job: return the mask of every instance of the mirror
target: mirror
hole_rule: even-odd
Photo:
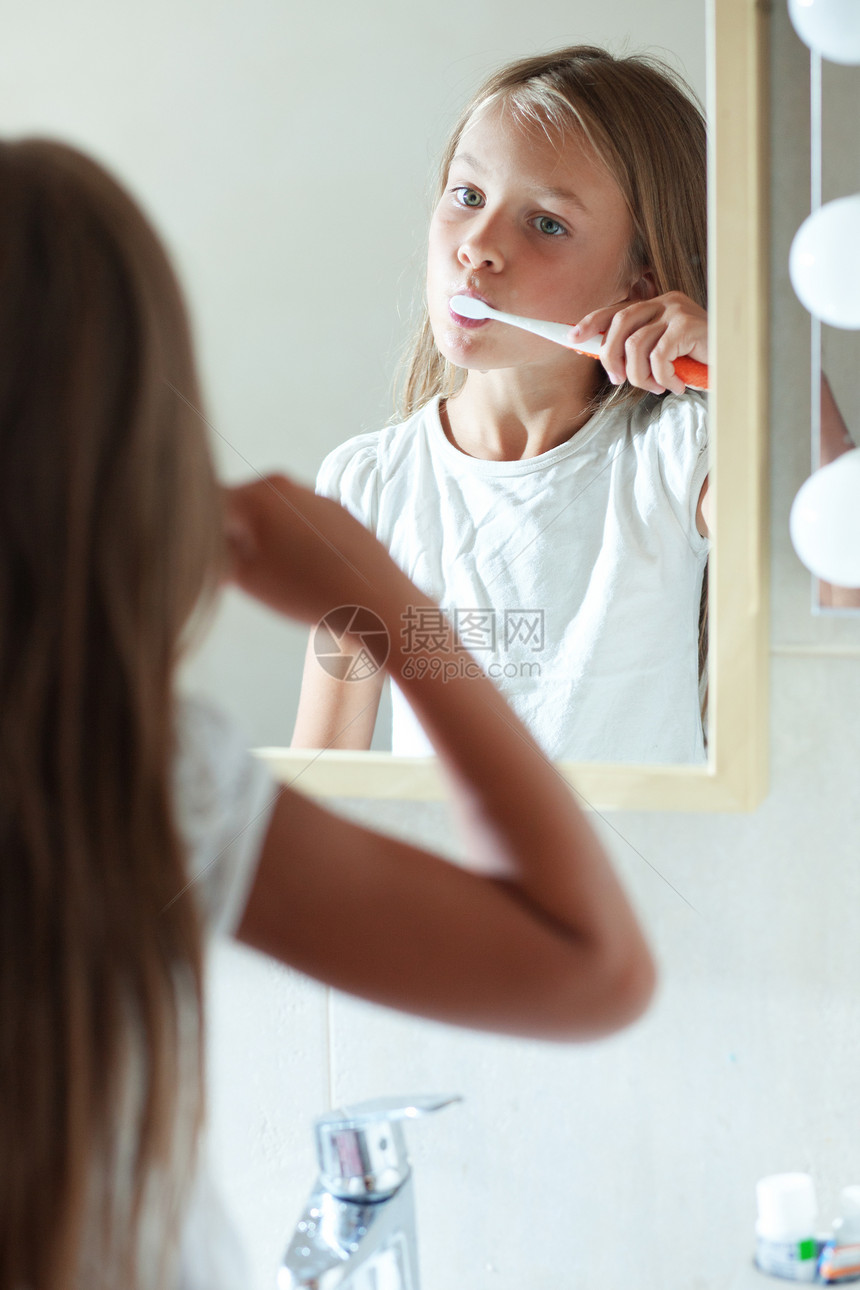
[[[665,809],[751,809],[762,797],[765,785],[766,637],[763,554],[765,406],[764,313],[760,244],[764,165],[761,151],[762,15],[753,5],[717,0],[709,17],[710,74],[707,97],[712,143],[710,178],[710,310],[713,381],[711,400],[712,451],[711,475],[716,505],[711,563],[710,740],[707,766],[560,765],[560,769],[592,805]],[[282,775],[310,791],[367,796],[436,796],[442,791],[435,763],[357,753],[282,753],[272,750],[267,754]]]
[[[716,546],[711,566],[714,583],[727,576],[722,604],[719,587],[712,585],[711,676],[711,741],[708,761],[704,766],[588,765],[563,768],[590,801],[605,805],[751,806],[761,791],[764,688],[760,550],[758,534],[761,521],[761,446],[764,422],[760,374],[747,370],[760,347],[761,303],[753,286],[759,273],[756,249],[758,196],[756,76],[743,85],[738,72],[755,67],[754,19],[748,6],[718,4],[713,8],[710,47],[714,65],[707,94],[715,144],[711,175],[711,315],[716,381],[712,402],[713,477],[730,482],[735,469],[744,477],[740,489],[729,482],[731,518],[716,518]],[[368,795],[436,795],[442,791],[435,762],[362,754],[294,751],[284,755],[269,753],[281,774],[310,791]],[[629,48],[667,49],[695,84],[695,52],[678,58],[679,24],[670,38],[661,40],[648,16],[649,32],[635,30],[637,19],[627,11],[624,16]],[[427,203],[418,214],[412,271],[402,317],[410,318],[415,279],[423,279]],[[720,329],[720,306],[736,330],[740,313],[748,309],[747,349],[742,356]],[[717,413],[728,405],[736,427],[746,429],[746,444],[735,444],[722,433],[727,419]],[[446,126],[482,75],[463,78],[457,96],[452,95]],[[570,38],[563,26],[539,45],[532,32],[528,48],[546,48]],[[391,420],[390,414],[375,426],[366,421],[335,437],[335,444]],[[446,130],[435,131],[428,152],[435,158]],[[505,61],[505,53],[483,61],[482,72]],[[314,469],[334,444],[329,438],[314,461]],[[385,712],[377,723],[377,738],[389,725]],[[737,181],[739,172],[750,175],[750,192]],[[739,117],[739,90],[751,95]],[[737,273],[736,299],[731,303],[731,273]],[[696,33],[700,59],[704,33],[702,25]],[[733,613],[746,620],[733,628]],[[520,54],[525,46],[514,44],[511,54]],[[733,178],[720,183],[720,169]],[[589,30],[588,39],[603,38]],[[733,98],[729,111],[720,111]]]
[[[100,44],[89,45],[73,15],[52,14],[51,50],[74,50],[74,75],[61,58],[32,58],[38,42],[23,15],[3,42],[13,88],[5,121],[8,132],[57,134],[91,151],[115,170],[142,202],[171,247],[189,298],[220,471],[228,481],[282,467],[310,485],[326,452],[360,432],[376,430],[392,419],[392,382],[423,273],[431,171],[460,107],[490,70],[523,55],[572,43],[601,43],[616,53],[649,51],[677,66],[707,102],[714,145],[710,165],[711,476],[716,509],[710,570],[709,741],[706,765],[577,764],[560,768],[594,806],[733,810],[753,805],[764,790],[766,671],[762,524],[765,421],[760,187],[766,173],[759,145],[761,12],[752,0],[712,0],[710,6],[670,0],[645,8],[629,0],[608,0],[598,8],[549,0],[536,11],[507,0],[487,7],[445,0],[431,6],[394,6],[382,0],[356,7],[339,0],[319,11],[252,4],[218,7],[203,24],[196,6],[155,1],[171,40],[155,39],[156,20],[141,25],[135,57],[104,59],[101,48],[127,50],[134,23],[99,15]],[[188,681],[233,711],[281,775],[304,791],[334,795],[434,797],[445,793],[434,758],[396,759],[384,753],[304,753],[285,750],[294,724],[307,632],[230,593],[226,595],[208,640],[189,666]]]

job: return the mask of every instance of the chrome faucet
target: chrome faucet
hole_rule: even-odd
[[[456,1096],[427,1096],[378,1098],[353,1106],[332,1110],[315,1121],[319,1175],[284,1256],[276,1279],[279,1290],[419,1290],[413,1182],[401,1121],[435,1112],[461,1099]]]

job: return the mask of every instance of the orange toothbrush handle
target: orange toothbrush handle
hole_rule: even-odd
[[[707,365],[689,357],[681,357],[673,361],[674,369],[678,377],[689,387],[701,390],[708,390],[709,370]]]

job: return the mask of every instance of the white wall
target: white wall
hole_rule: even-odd
[[[773,344],[772,787],[766,802],[749,817],[615,813],[600,826],[650,931],[663,971],[657,1004],[637,1027],[599,1045],[567,1048],[486,1038],[409,1020],[336,996],[331,999],[329,1068],[332,1101],[428,1088],[461,1091],[468,1101],[410,1130],[418,1182],[421,1245],[427,1290],[502,1290],[606,1287],[610,1290],[737,1290],[748,1283],[757,1177],[776,1170],[805,1169],[816,1175],[825,1226],[842,1185],[860,1180],[860,1137],[857,1126],[860,1020],[858,939],[860,803],[860,621],[809,616],[810,584],[788,545],[787,520],[791,498],[808,471],[808,319],[791,292],[785,267],[790,237],[808,210],[806,54],[778,3],[773,14]],[[261,1290],[313,1173],[310,1137],[294,1118],[284,1083],[271,1098],[262,1093],[244,1127],[253,1132],[271,1117],[290,1149],[275,1163],[260,1142],[249,1158],[247,1141],[221,1139],[257,1255]],[[341,802],[348,814],[443,850],[450,833],[444,806]],[[303,1049],[291,1023],[262,1016],[269,1043],[255,1048],[255,1064]],[[222,1049],[215,1081],[242,1081],[250,1063],[228,1062]],[[283,997],[303,1007],[309,989],[290,979]],[[274,1192],[283,1198],[283,1227],[269,1227]],[[303,1089],[322,1078],[308,1055]],[[254,1185],[267,1217],[257,1223],[250,1195]]]

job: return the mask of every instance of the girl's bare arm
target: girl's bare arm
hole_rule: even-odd
[[[315,653],[312,629],[306,654],[297,716],[291,743],[292,748],[318,749],[367,750],[371,745],[385,674],[381,669],[367,679],[351,680],[338,679],[326,671]],[[345,636],[341,642],[354,655],[361,647],[360,641]]]
[[[239,932],[240,939],[320,979],[369,999],[446,1021],[546,1038],[589,1038],[616,1029],[640,1015],[654,990],[654,966],[639,926],[604,851],[564,783],[490,681],[483,677],[441,680],[429,671],[419,680],[404,664],[399,631],[404,612],[433,605],[402,574],[376,539],[341,508],[282,478],[231,492],[229,506],[237,583],[284,612],[315,621],[333,604],[362,602],[386,623],[392,649],[387,663],[433,742],[452,789],[471,867],[468,872],[428,852],[347,822],[290,790],[281,791]]]

